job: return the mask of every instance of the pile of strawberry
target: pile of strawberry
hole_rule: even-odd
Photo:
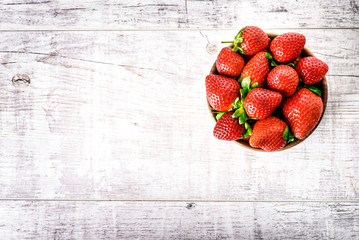
[[[214,129],[214,136],[219,139],[230,141],[241,139],[248,142],[251,147],[260,148],[266,151],[277,151],[293,140],[306,138],[315,127],[320,119],[323,111],[323,103],[320,90],[312,85],[318,85],[328,71],[328,65],[314,57],[300,57],[306,41],[305,36],[299,33],[285,33],[276,37],[271,41],[263,30],[254,26],[247,26],[240,30],[234,39],[232,47],[226,47],[221,50],[216,61],[216,68],[219,74],[211,74],[206,77],[206,88],[207,98],[218,121]]]

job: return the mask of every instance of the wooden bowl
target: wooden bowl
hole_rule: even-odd
[[[317,84],[313,85],[316,87],[321,90],[322,93],[321,98],[322,96],[323,106],[323,112],[321,117],[314,129],[311,131],[307,137],[301,140],[297,139],[294,141],[288,144],[284,147],[277,151],[282,151],[291,148],[307,139],[315,130],[320,123],[326,109],[328,93],[327,86],[327,81],[325,77],[324,77],[322,81]],[[248,149],[255,150],[253,151],[267,152],[263,150],[258,148],[254,148],[249,145],[249,143],[242,140],[236,140],[238,141],[233,141],[237,144]],[[304,48],[300,55],[301,58],[305,57],[310,56],[314,57],[314,55],[311,51],[306,48]],[[219,74],[216,68],[216,62],[215,62],[212,67],[210,71],[210,74]],[[208,101],[207,102],[208,106],[211,114],[215,122],[216,121],[215,114],[212,112],[211,107]],[[272,39],[279,35],[278,34],[268,33],[267,32],[268,37]],[[229,46],[233,47],[233,43]]]

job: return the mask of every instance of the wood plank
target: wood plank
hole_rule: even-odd
[[[302,32],[308,36],[308,46],[329,64],[329,104],[323,120],[315,133],[303,143],[288,151],[268,154],[248,151],[232,143],[218,141],[212,135],[214,124],[207,111],[204,80],[219,50],[218,40],[232,36],[236,31],[212,31],[132,32],[42,32],[0,33],[0,92],[0,196],[9,198],[142,199],[202,199],[285,200],[301,199],[344,200],[359,198],[359,166],[357,161],[359,138],[353,129],[359,128],[358,47],[358,30],[307,30]],[[27,74],[31,80],[30,85],[14,86],[11,80],[15,74]],[[346,36],[346,45],[339,45],[333,36]]]
[[[158,202],[49,202],[17,201],[15,202],[0,202],[0,233],[3,239],[322,239],[340,239],[347,240],[359,238],[359,203],[273,203],[269,202],[261,203],[206,203]]]
[[[306,1],[302,0],[293,2],[289,0],[281,1],[249,0],[240,1],[224,0],[205,1],[189,0],[178,1],[174,0],[158,1],[129,0],[115,1],[111,0],[101,1],[96,0],[76,1],[32,0],[3,0],[0,4],[0,29],[120,29],[144,29],[153,28],[157,29],[170,28],[241,28],[242,26],[255,24],[264,28],[357,28],[359,23],[359,4],[356,0],[328,1],[323,0],[315,1]]]

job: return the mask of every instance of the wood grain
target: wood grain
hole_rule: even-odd
[[[100,1],[96,0],[79,1],[61,0],[5,0],[0,3],[0,29],[124,29],[135,29],[196,28],[233,28],[238,29],[243,26],[255,24],[263,28],[357,28],[359,23],[359,4],[357,0],[327,1],[323,0],[315,1],[292,1],[288,0],[282,1],[248,0],[243,1],[221,0],[206,1],[188,0],[177,1],[173,0],[160,1],[138,0],[123,0],[119,1],[109,0]]]
[[[0,202],[0,235],[5,239],[308,239],[319,240],[334,239],[353,240],[359,238],[359,203],[270,203],[199,203],[171,202],[167,203],[159,202],[59,202],[18,201],[14,202]]]
[[[232,37],[237,31],[198,31],[112,32],[0,32],[0,59],[2,63],[0,73],[0,146],[0,196],[6,198],[137,199],[270,200],[357,200],[359,196],[359,168],[357,161],[359,138],[353,129],[359,128],[358,87],[358,30],[301,30],[307,37],[307,47],[328,64],[330,69],[328,74],[329,96],[327,110],[319,127],[307,140],[290,150],[279,153],[258,153],[243,149],[233,143],[218,141],[211,135],[214,124],[207,110],[204,83],[204,79],[213,63],[220,48],[218,40]],[[18,73],[28,75],[32,82],[28,85],[14,86],[11,80]],[[345,44],[339,46],[333,36],[346,36]]]
[[[211,1],[183,0],[179,1],[99,0],[74,1],[66,0],[2,0],[0,7],[0,239],[344,239],[359,239],[359,175],[358,154],[359,138],[355,130],[359,128],[359,41],[359,4],[358,0],[326,1],[313,1],[215,0]],[[267,32],[280,33],[297,30],[307,37],[306,47],[329,65],[328,79],[329,95],[327,109],[321,124],[307,140],[290,150],[278,153],[258,153],[241,148],[233,143],[217,141],[212,135],[213,123],[206,106],[204,79],[222,46],[219,41],[232,39],[241,26],[256,24]]]

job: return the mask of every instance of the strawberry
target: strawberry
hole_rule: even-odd
[[[311,85],[315,84],[321,81],[328,71],[328,65],[322,61],[314,57],[307,57],[300,59],[295,68],[298,73],[301,77],[304,83],[304,84]]]
[[[292,95],[296,91],[299,81],[299,77],[297,73],[293,68],[286,65],[279,65],[272,69],[269,73],[267,79],[267,84],[269,89],[279,92],[283,97],[287,97]]]
[[[235,37],[234,41],[230,41],[222,42],[223,43],[233,43],[234,45],[233,49],[234,51],[238,51],[243,54],[248,55],[254,55],[260,51],[266,48],[269,44],[269,39],[265,32],[261,29],[259,27],[253,26],[247,26],[243,28],[239,31],[239,32]]]
[[[263,119],[269,117],[273,112],[279,105],[281,103],[282,97],[280,93],[270,90],[262,88],[255,88],[250,91],[249,92],[245,98],[243,103],[246,113],[250,118],[259,119]]]
[[[270,69],[269,68],[269,59],[267,59],[272,57],[269,53],[263,51],[258,53],[244,66],[242,73],[242,78],[250,77],[252,86],[254,83],[258,83],[260,87],[264,87],[265,83],[266,83],[266,79]]]
[[[205,81],[206,87],[207,98],[210,104],[215,110],[220,111],[227,111],[232,108],[232,103],[239,95],[240,90],[240,86],[238,82],[234,79],[223,76],[211,74],[207,76]]]
[[[306,42],[306,40],[305,36],[299,33],[298,33],[288,32],[290,33],[285,33],[278,36],[273,39],[270,45],[270,50],[272,53],[275,60],[281,63],[286,63],[291,62],[297,59],[303,49]]]
[[[279,118],[272,116],[268,117],[268,118],[260,120],[256,122],[253,128],[251,138],[250,136],[249,143],[251,147],[260,148],[266,151],[274,151],[278,150],[282,148],[286,145],[288,137],[289,131],[287,124]]]
[[[215,126],[213,133],[215,137],[221,140],[231,141],[240,139],[245,133],[246,131],[244,124],[239,124],[238,118],[233,118],[232,116],[233,112],[227,112],[218,120]]]
[[[306,88],[302,88],[291,96],[283,101],[282,108],[283,115],[285,120],[288,124],[295,137],[299,139],[303,139],[308,136],[310,132],[314,129],[321,117],[323,110],[323,103],[321,97]]]
[[[238,77],[242,71],[242,70],[244,66],[244,60],[238,52],[234,51],[233,51],[231,47],[224,47],[220,52],[217,58],[216,63],[216,67],[219,74],[230,77]]]

